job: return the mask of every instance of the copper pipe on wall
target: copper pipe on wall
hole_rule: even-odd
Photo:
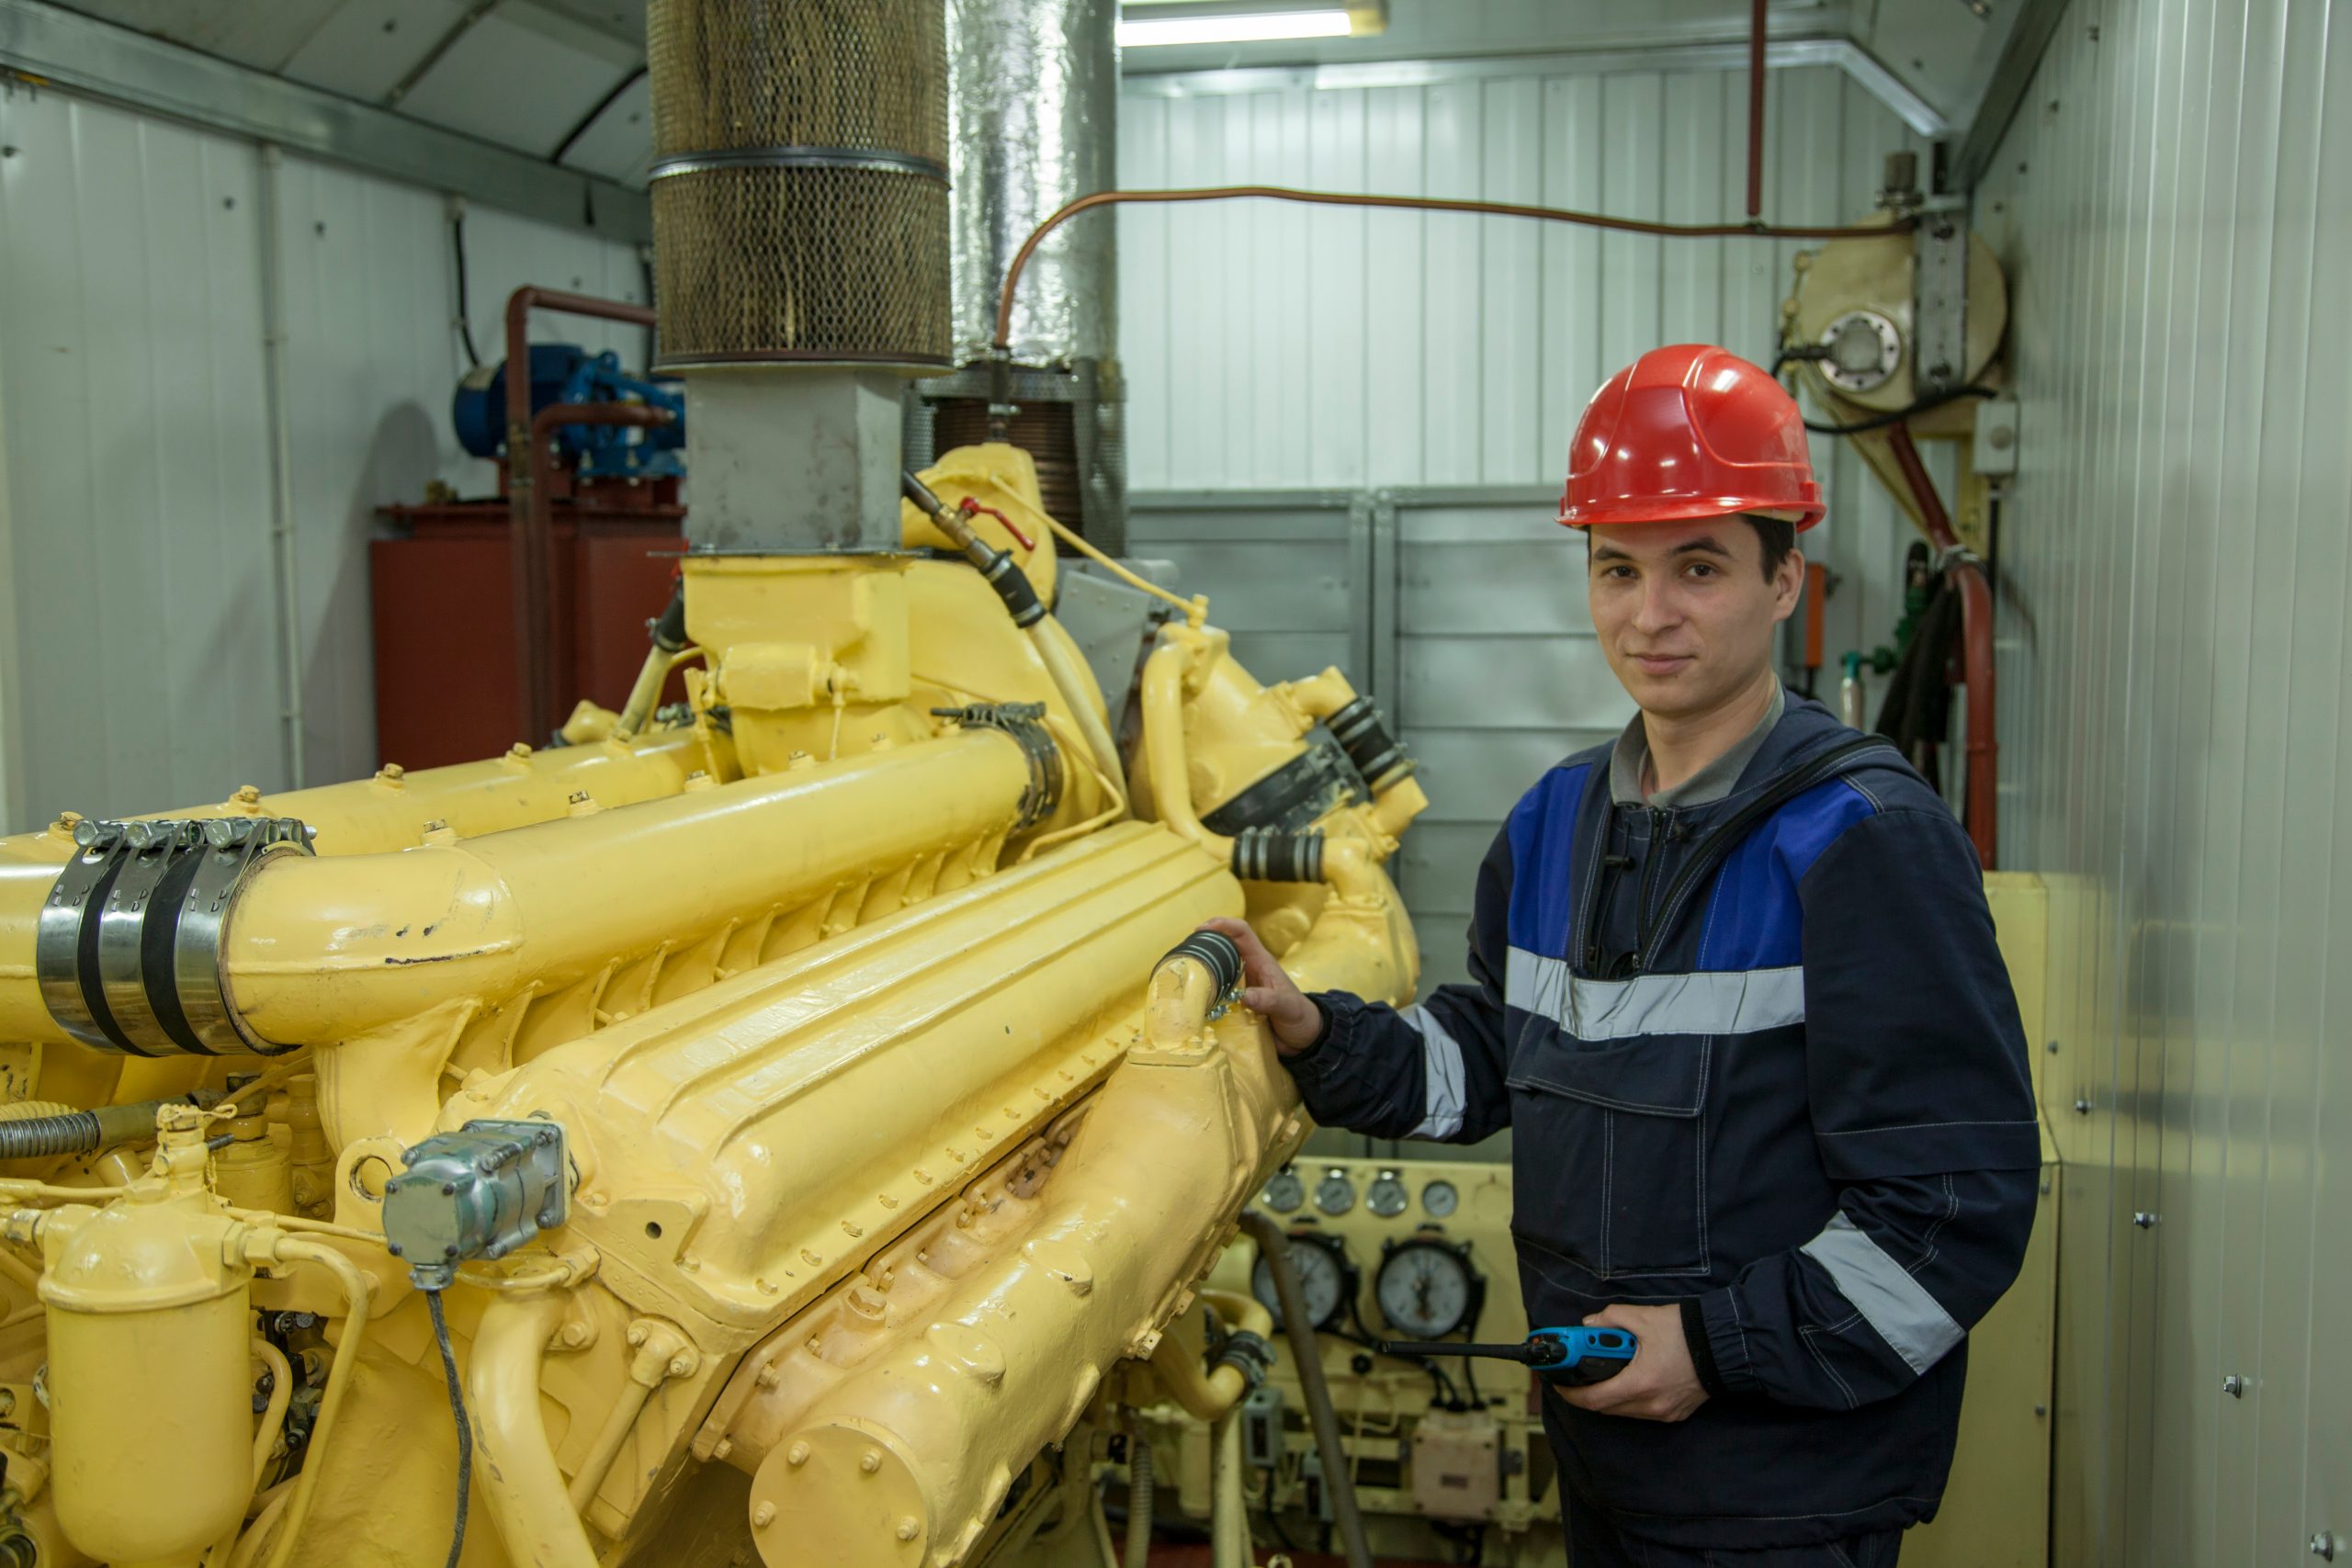
[[[1759,221],[1700,225],[1662,223],[1561,209],[1454,198],[1311,191],[1274,186],[1238,186],[1181,189],[1102,191],[1077,198],[1050,215],[1031,232],[1011,262],[1001,291],[993,347],[1001,355],[1009,355],[1013,309],[1020,279],[1034,252],[1046,237],[1067,220],[1097,207],[1131,203],[1184,203],[1222,199],[1258,198],[1320,205],[1465,213],[1571,223],[1612,231],[1671,238],[1728,238],[1805,239],[1878,238],[1912,228],[1912,220],[1869,227],[1772,226]]]
[[[657,317],[650,307],[526,285],[510,295],[505,310],[506,457],[518,704],[526,740],[542,743],[552,725],[551,669],[548,647],[551,635],[552,562],[533,513],[545,489],[541,444],[532,434],[527,327],[530,312],[537,308],[653,328]],[[572,418],[558,423],[596,423],[600,421]]]
[[[1767,0],[1752,0],[1748,81],[1748,96],[1747,215],[1752,224],[1759,220],[1762,201],[1764,115],[1766,81]]]
[[[1996,735],[1995,670],[1991,588],[1982,563],[1972,556],[1952,554],[1962,547],[1905,423],[1898,422],[1888,429],[1890,449],[1920,509],[1925,529],[1937,549],[1949,557],[1945,573],[1962,597],[1962,679],[1967,692],[1964,822],[1985,871],[1997,867],[1997,743]]]

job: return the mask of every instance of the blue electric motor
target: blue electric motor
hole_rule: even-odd
[[[554,404],[634,401],[672,413],[672,423],[657,427],[566,425],[557,428],[558,453],[583,477],[639,479],[684,475],[684,406],[679,383],[648,379],[626,374],[614,352],[592,355],[581,344],[536,343],[529,349],[530,406],[534,412]],[[453,399],[452,418],[458,438],[466,451],[478,457],[499,458],[505,452],[506,364],[479,366],[461,379]]]

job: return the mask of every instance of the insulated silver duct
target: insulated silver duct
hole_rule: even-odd
[[[1114,186],[1119,65],[1115,44],[1116,0],[947,0],[954,356],[958,367],[986,361],[992,347],[999,290],[1012,255],[1031,231],[1060,205]],[[1115,359],[1115,214],[1106,210],[1076,218],[1047,239],[1029,265],[1012,322],[1012,355],[1023,366],[1069,369],[1080,359]]]
[[[956,373],[922,383],[908,400],[907,442],[910,462],[989,438],[996,305],[1010,259],[1035,228],[1066,202],[1115,185],[1118,73],[1116,0],[948,0],[946,25],[950,130],[953,352]],[[1007,435],[1034,457],[1046,511],[1115,552],[1124,546],[1125,483],[1116,335],[1115,214],[1084,214],[1049,236],[1027,268],[1012,323]]]

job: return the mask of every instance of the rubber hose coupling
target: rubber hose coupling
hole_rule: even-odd
[[[1369,789],[1376,794],[1411,773],[1415,766],[1410,756],[1390,732],[1385,716],[1369,697],[1357,697],[1326,720],[1326,728],[1340,745]]]
[[[1319,829],[1291,832],[1267,829],[1246,829],[1235,836],[1230,869],[1239,880],[1292,883],[1312,883],[1323,881],[1323,834]]]
[[[1017,626],[1027,630],[1047,614],[1034,587],[1009,552],[997,550],[977,536],[914,472],[901,470],[901,494],[952,537],[961,540],[962,552],[994,591]]]
[[[684,650],[687,644],[684,584],[681,580],[674,587],[671,597],[662,613],[652,625],[650,635],[653,644],[666,653],[674,655]]]
[[[1242,1373],[1247,1393],[1254,1393],[1261,1387],[1274,1360],[1274,1350],[1266,1339],[1246,1330],[1237,1330],[1226,1337],[1210,1357],[1210,1371],[1231,1365]]]
[[[1196,931],[1170,950],[1155,966],[1155,970],[1178,958],[1191,958],[1204,964],[1216,978],[1216,995],[1223,997],[1239,984],[1243,975],[1242,960],[1238,945],[1230,939],[1216,931]]]

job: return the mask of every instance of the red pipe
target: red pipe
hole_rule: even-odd
[[[1752,0],[1748,95],[1747,217],[1751,224],[1760,220],[1762,200],[1767,17],[1767,0]]]
[[[551,563],[546,518],[535,513],[545,492],[543,442],[534,435],[529,386],[527,321],[534,308],[652,327],[657,315],[648,307],[526,285],[510,295],[505,310],[506,457],[514,612],[516,637],[516,692],[526,739],[537,745],[552,728]],[[640,421],[575,417],[556,423],[645,423]]]
[[[1963,679],[1967,694],[1966,725],[1965,823],[1984,870],[1996,868],[1997,828],[1997,744],[1996,736],[1995,669],[1991,590],[1981,562],[1970,556],[1951,556],[1945,572],[1961,595]],[[1932,543],[1943,553],[1957,551],[1960,543],[1905,423],[1898,422],[1887,430],[1891,451],[1921,511],[1923,524]]]

